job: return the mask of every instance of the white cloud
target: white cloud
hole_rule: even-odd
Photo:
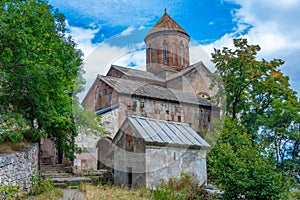
[[[92,40],[95,36],[95,34],[100,30],[98,29],[86,29],[79,27],[70,26],[67,20],[66,21],[66,26],[70,33],[69,33],[78,45],[78,48],[82,50],[84,54],[84,57],[87,58],[87,57],[94,49],[97,45],[96,44],[92,44]]]
[[[134,29],[135,28],[131,26],[129,27],[122,32],[121,32],[120,36],[126,36],[131,34]]]
[[[227,34],[218,40],[211,44],[202,47],[209,52],[213,52],[213,48],[220,48],[225,46],[231,48],[233,47],[232,40],[237,35],[241,35],[245,29],[251,27],[246,35],[242,36],[248,39],[248,44],[260,44],[261,50],[259,54],[259,58],[264,58],[268,60],[275,58],[279,58],[284,60],[283,71],[286,75],[290,76],[292,88],[300,92],[300,65],[299,67],[300,59],[300,28],[299,24],[300,14],[300,0],[284,0],[280,1],[266,0],[262,1],[258,0],[245,1],[241,0],[227,0],[241,5],[241,8],[234,12],[234,19],[238,24],[237,30],[233,33]]]
[[[200,61],[201,61],[212,71],[216,70],[215,69],[213,63],[211,61],[211,49],[207,48],[204,47],[206,46],[198,45],[190,45],[190,64],[194,64]]]
[[[84,69],[86,73],[84,74],[84,78],[85,78],[87,82],[85,87],[85,91],[78,95],[80,99],[84,99],[83,98],[95,80],[98,74],[102,75],[106,74],[112,64],[116,62],[117,60],[128,52],[128,48],[122,48],[105,43],[101,43],[92,51],[84,61]]]
[[[146,61],[146,56],[145,58],[146,52],[145,50],[137,50],[135,51],[129,52],[124,55],[120,56],[114,63],[114,64],[122,66],[137,66],[143,68],[144,68]]]
[[[264,58],[268,60],[275,58],[280,58],[286,61],[283,67],[284,73],[290,76],[293,88],[300,91],[300,67],[297,66],[300,62],[300,28],[298,25],[300,17],[300,0],[286,0],[280,1],[266,0],[262,1],[258,0],[245,1],[239,0],[226,0],[228,1],[240,4],[241,8],[233,12],[234,18],[238,25],[237,29],[232,33],[228,33],[224,35],[218,40],[211,44],[201,46],[192,44],[190,46],[190,59],[192,64],[201,60],[213,71],[213,64],[210,62],[212,53],[214,48],[219,49],[223,47],[233,48],[232,39],[243,33],[251,26],[248,32],[243,37],[247,38],[250,44],[259,44],[262,49],[259,54],[260,58]],[[93,56],[87,57],[85,65],[87,73],[86,77],[88,81],[87,89],[94,80],[97,74],[105,74],[111,63],[127,66],[132,62],[144,69],[145,63],[145,53],[141,50],[127,54],[129,50],[128,48],[120,48],[103,43],[97,49],[93,50],[95,46],[91,41],[98,29],[84,29],[76,27],[70,27],[71,33],[79,44],[79,47],[83,50],[86,55],[93,54]],[[129,16],[124,13],[119,13],[114,17],[114,12],[108,9],[106,17],[114,25],[113,21],[122,23],[122,25],[131,24],[121,19],[124,15]],[[135,17],[142,23],[146,24],[150,14],[144,10]],[[133,26],[130,26],[119,35],[120,37],[130,35],[134,30]],[[134,44],[134,48],[143,49],[145,43],[140,43]],[[122,1],[120,5],[129,3],[129,1]],[[150,3],[146,3],[145,9],[148,9]],[[158,10],[159,17],[162,11]],[[137,2],[131,2],[136,6]],[[145,28],[140,26],[139,30]],[[106,12],[103,8],[101,12]]]
[[[145,26],[140,26],[138,29],[138,30],[142,30],[146,28]]]

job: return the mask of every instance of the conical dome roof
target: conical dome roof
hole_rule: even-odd
[[[175,21],[165,12],[164,14],[156,24],[149,32],[146,37],[154,33],[164,31],[177,31],[182,33],[188,36],[189,36],[185,30]]]

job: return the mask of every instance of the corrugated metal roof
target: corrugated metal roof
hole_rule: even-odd
[[[199,135],[191,128],[189,124],[183,123],[166,121],[142,117],[132,116],[128,118],[128,119],[133,126],[145,141],[147,143],[151,143],[170,144],[183,145],[203,147],[209,147],[210,145]]]
[[[147,36],[153,33],[163,31],[169,30],[176,31],[183,33],[188,36],[189,36],[185,30],[174,20],[165,12],[164,14],[156,24],[149,32],[147,35]]]
[[[158,99],[174,101],[183,103],[187,103],[206,106],[211,106],[210,102],[192,93],[185,92],[178,90],[161,86],[162,85],[157,85],[145,82],[125,79],[107,76],[102,76],[98,75],[99,79],[103,81],[110,86],[119,93],[131,95],[135,95],[144,97],[148,97]]]

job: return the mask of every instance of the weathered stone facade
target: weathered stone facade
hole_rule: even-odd
[[[209,145],[197,134],[203,129],[210,130],[212,118],[218,118],[220,113],[219,108],[214,106],[209,99],[217,92],[209,88],[212,81],[211,73],[201,61],[190,66],[189,55],[189,36],[166,12],[163,16],[145,37],[146,49],[146,71],[112,65],[106,76],[98,75],[83,101],[82,105],[89,108],[89,110],[101,115],[104,128],[110,133],[107,137],[112,139],[111,146],[108,138],[102,138],[98,143],[98,168],[109,167],[114,169],[115,184],[123,184],[138,187],[144,185],[150,186],[157,183],[160,178],[166,179],[175,176],[179,176],[182,171],[195,174],[202,185],[206,180],[206,149]],[[160,121],[181,130],[177,133],[171,128],[168,133],[166,141],[152,141],[148,142],[146,137],[141,137],[141,132],[126,126],[127,121],[136,117],[145,118],[149,121]],[[150,135],[160,134],[156,130],[165,130],[157,127],[152,129]],[[194,144],[194,138],[200,139]],[[174,140],[177,136],[183,138]]]
[[[145,154],[146,156],[146,184],[147,187],[151,187],[161,183],[161,179],[167,181],[171,177],[180,177],[180,173],[187,173],[195,176],[198,180],[200,185],[204,184],[207,180],[206,169],[206,149],[195,149],[181,148],[167,147],[147,146]]]
[[[150,31],[145,38],[145,42],[147,47],[146,52],[146,63],[147,71],[157,74],[161,73],[161,67],[162,65],[170,67],[176,71],[180,71],[184,68],[189,66],[189,44],[190,38],[188,34],[166,13],[164,15]]]
[[[206,183],[206,148],[210,146],[186,124],[140,117],[129,117],[123,124],[113,140],[114,150],[114,183],[117,185],[127,185],[135,187],[139,187],[145,185],[148,187],[153,187],[161,183],[161,179],[167,180],[172,177],[179,177],[182,172],[195,175],[201,184]],[[183,134],[187,131],[192,131],[185,135]],[[155,132],[150,131],[155,128]],[[148,136],[148,133],[153,134]],[[180,139],[182,143],[178,142]]]
[[[207,82],[205,82],[204,78],[195,76],[195,80],[191,77],[185,78],[179,76],[179,78],[175,77],[174,84],[168,83],[171,87],[156,86],[153,88],[147,89],[152,86],[151,83],[145,82],[139,82],[130,89],[128,89],[128,95],[118,91],[115,87],[126,87],[126,83],[131,83],[131,80],[115,78],[111,76],[110,80],[117,82],[113,85],[105,82],[105,77],[101,77],[95,81],[93,90],[97,90],[95,99],[85,99],[85,105],[91,105],[90,110],[96,108],[100,110],[115,106],[116,108],[103,114],[103,122],[104,126],[110,133],[112,137],[128,116],[139,116],[170,121],[183,122],[190,124],[195,131],[197,132],[203,129],[210,129],[210,119],[219,117],[219,108],[211,106],[208,101],[204,102],[201,106],[198,101],[199,96],[204,99],[212,94],[208,89]],[[161,93],[170,93],[171,98],[170,100],[157,97],[155,95],[151,96],[140,95],[140,90],[145,93],[146,88],[149,93],[163,89]],[[187,103],[185,98],[188,93],[191,97]],[[179,90],[179,88],[184,88],[184,90]],[[201,87],[206,88],[202,90]],[[178,79],[182,80],[181,83]],[[193,84],[195,89],[192,88]]]
[[[29,192],[31,187],[30,182],[31,178],[35,175],[35,173],[38,169],[38,145],[36,144],[32,144],[30,149],[19,152],[8,154],[0,154],[0,186],[19,186],[19,190]]]

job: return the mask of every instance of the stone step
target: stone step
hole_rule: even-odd
[[[79,183],[89,183],[93,182],[93,179],[89,177],[57,177],[55,178],[49,178],[53,183],[54,186],[57,187],[63,188],[72,187],[72,188],[77,187],[81,184]]]
[[[65,173],[67,171],[69,170],[67,169],[54,169],[56,168],[50,169],[51,168],[48,169],[47,167],[46,169],[42,169],[39,171],[44,172],[52,172]]]
[[[72,177],[72,174],[68,173],[57,173],[53,172],[55,173],[51,172],[42,172],[42,177],[48,178],[52,178],[67,177]]]
[[[49,179],[56,183],[73,183],[88,182],[92,181],[93,179],[89,177],[78,177],[72,176],[74,177],[65,177],[51,178]]]
[[[63,183],[57,182],[59,183],[53,182],[53,185],[58,188],[66,188],[69,186],[65,183]]]
[[[105,170],[103,169],[101,170],[86,171],[82,171],[74,172],[75,177],[76,176],[100,176],[104,174],[109,173],[108,170]]]
[[[66,167],[63,165],[42,165],[41,164],[40,169],[42,172],[47,172],[45,171],[50,172],[56,172],[54,171],[60,172],[64,172],[68,170],[69,168],[70,167]]]

